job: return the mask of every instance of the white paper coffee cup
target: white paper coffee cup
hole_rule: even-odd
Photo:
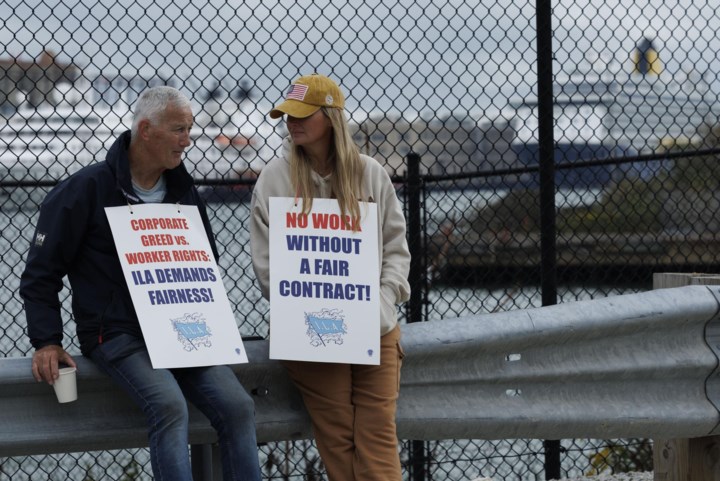
[[[53,386],[59,403],[65,403],[75,401],[77,398],[76,367],[66,367],[64,368],[60,368],[58,379],[54,382]]]

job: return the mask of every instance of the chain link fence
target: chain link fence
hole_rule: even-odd
[[[442,0],[288,1],[121,1],[0,0],[0,310],[0,356],[30,355],[18,285],[40,203],[51,187],[86,164],[100,161],[116,135],[129,127],[133,102],[146,87],[168,83],[188,94],[195,106],[195,124],[185,161],[207,202],[221,256],[225,284],[243,336],[268,336],[268,307],[255,283],[248,246],[248,200],[257,175],[278,150],[286,131],[282,121],[271,121],[266,115],[294,78],[315,71],[336,78],[347,94],[347,112],[358,147],[385,165],[410,214],[422,218],[421,241],[411,246],[424,271],[418,293],[422,321],[543,305],[543,263],[550,252],[557,303],[650,290],[653,272],[686,271],[717,272],[720,262],[720,105],[720,15],[710,0],[554,1],[550,46],[538,48],[537,12],[552,6],[546,2]],[[407,480],[545,479],[547,446],[542,440],[402,440],[403,473]],[[143,449],[0,459],[0,480],[151,480],[149,456]],[[652,442],[641,439],[621,440],[562,440],[557,448],[561,476],[652,470]],[[324,472],[312,441],[261,445],[265,479],[320,480]],[[408,210],[408,155],[420,156],[420,213]],[[78,354],[67,289],[62,294],[68,352]],[[538,70],[552,68],[552,88],[541,90]],[[541,188],[550,185],[554,202],[541,203]],[[554,226],[541,222],[541,214],[551,212]],[[543,177],[542,166],[551,165],[550,176]]]

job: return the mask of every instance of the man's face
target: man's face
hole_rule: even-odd
[[[164,169],[173,169],[181,164],[183,151],[190,145],[190,133],[193,123],[193,115],[190,108],[182,108],[171,105],[160,116],[158,121],[150,123],[148,128],[149,138],[148,150],[152,155],[152,162],[154,166]]]

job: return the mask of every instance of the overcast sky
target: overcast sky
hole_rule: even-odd
[[[26,59],[37,57],[45,47],[84,69],[90,76],[95,72],[173,76],[186,82],[188,91],[220,80],[230,88],[247,78],[254,85],[258,100],[276,101],[294,77],[315,70],[335,77],[349,94],[349,109],[407,111],[444,110],[484,111],[504,107],[510,99],[532,95],[535,84],[535,3],[512,0],[481,1],[433,0],[323,0],[315,1],[263,0],[166,0],[144,1],[116,0],[0,0],[0,11],[5,12],[0,19],[0,57],[17,56]],[[634,45],[645,35],[653,38],[667,74],[692,69],[705,74],[717,93],[720,85],[720,13],[708,4],[718,0],[604,0],[554,1],[553,16],[555,59],[553,71],[571,73],[586,57],[611,59],[626,69]]]

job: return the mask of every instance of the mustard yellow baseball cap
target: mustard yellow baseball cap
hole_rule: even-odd
[[[313,114],[323,107],[343,109],[345,101],[344,96],[338,85],[331,79],[321,74],[313,73],[313,74],[300,77],[294,81],[286,92],[284,101],[270,111],[270,117],[274,119],[281,117],[285,114],[297,118],[305,118]]]

